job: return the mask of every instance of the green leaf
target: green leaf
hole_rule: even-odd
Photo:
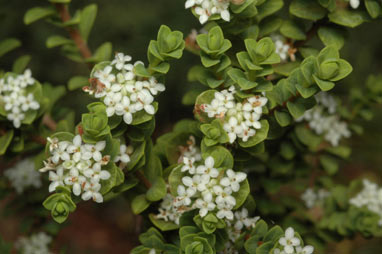
[[[335,83],[328,81],[323,80],[319,78],[315,75],[313,75],[313,77],[316,83],[322,91],[328,91],[332,89],[333,87],[334,89]]]
[[[289,113],[284,111],[278,111],[276,110],[274,114],[277,121],[280,125],[282,127],[288,126],[288,125],[292,123],[293,120]]]
[[[284,233],[284,232],[281,227],[276,225],[277,226],[272,227],[267,233],[264,237],[263,241],[265,242],[272,241],[270,242],[274,243],[279,240]]]
[[[325,170],[329,175],[333,175],[333,174],[337,173],[339,166],[337,161],[334,157],[327,155],[323,155],[321,156],[320,157],[320,162],[323,167]]]
[[[300,25],[293,21],[287,20],[288,21],[284,21],[280,29],[281,34],[288,38],[291,38],[297,40],[305,40],[306,38],[305,32],[304,30]]]
[[[5,133],[5,134],[0,137],[0,155],[6,154],[5,153],[12,140],[14,133],[13,129],[10,130]]]
[[[339,71],[338,75],[334,78],[330,79],[331,81],[335,82],[345,78],[346,77],[350,74],[353,70],[352,66],[345,60],[341,59],[337,62],[339,66]]]
[[[83,9],[81,15],[81,19],[79,25],[79,30],[82,37],[86,42],[88,38],[95,20],[97,13],[97,5],[95,4],[90,4]]]
[[[13,38],[7,38],[9,39],[2,40],[0,43],[0,57],[7,53],[8,52],[12,50],[21,46],[21,44],[20,40]]]
[[[250,192],[250,186],[248,182],[248,179],[244,179],[246,180],[244,181],[240,184],[240,188],[238,192],[233,193],[232,195],[236,200],[236,204],[234,208],[233,208],[234,210],[239,208],[243,205],[247,198]]]
[[[84,76],[75,76],[71,78],[68,83],[68,90],[71,91],[72,91],[87,85],[89,84],[88,78]]]
[[[376,18],[381,15],[382,11],[382,7],[381,3],[375,0],[365,0],[365,5],[367,10],[369,14],[372,18]]]
[[[142,194],[137,196],[132,200],[131,205],[131,207],[134,214],[139,214],[141,213],[149,207],[150,203],[146,198],[146,195],[144,194]]]
[[[149,218],[152,223],[158,228],[162,231],[169,231],[174,230],[179,228],[179,225],[178,225],[173,222],[169,221],[165,221],[161,219],[157,219],[155,215],[153,214],[149,214]]]
[[[110,42],[106,42],[99,46],[91,58],[86,59],[86,62],[94,62],[96,63],[104,61],[109,61],[111,57],[112,53],[112,45]]]
[[[51,48],[68,44],[72,44],[73,42],[73,41],[69,39],[62,36],[54,35],[49,37],[46,42],[46,46],[47,48]]]
[[[258,6],[258,14],[255,18],[259,21],[271,15],[279,10],[283,7],[284,3],[282,0],[266,0],[262,5]]]
[[[275,73],[285,76],[289,76],[292,72],[293,71],[300,66],[301,63],[297,61],[293,62],[289,62],[283,63],[273,66]]]
[[[19,74],[23,73],[31,59],[31,56],[29,55],[26,55],[19,57],[14,63],[12,68],[12,72]],[[0,47],[1,49],[1,45]]]
[[[310,129],[306,128],[303,124],[299,125],[295,128],[295,132],[299,141],[305,145],[309,147],[310,150],[315,151],[322,141],[322,138],[313,133]]]
[[[259,37],[263,37],[272,33],[276,31],[280,28],[283,23],[283,19],[274,17],[270,17],[265,19],[260,23],[260,28]]]
[[[348,158],[350,156],[351,152],[351,148],[346,146],[338,146],[334,147],[329,147],[325,148],[326,151],[332,154],[340,157],[344,159]]]
[[[256,250],[256,254],[269,254],[274,245],[274,243],[270,242],[266,242],[259,246]]]
[[[168,181],[170,187],[170,191],[173,196],[177,196],[177,189],[180,184],[182,184],[182,180],[183,174],[181,171],[181,166],[180,166],[173,169],[169,176]]]
[[[331,27],[320,27],[318,30],[318,35],[320,39],[324,44],[326,46],[333,46],[337,49],[339,50],[343,47],[345,40],[345,38],[343,30]]]
[[[353,11],[342,9],[338,9],[328,15],[330,21],[339,25],[345,26],[353,28],[358,26],[362,24],[363,22],[367,21],[367,18],[365,13],[357,11]]]
[[[324,8],[314,0],[293,0],[289,8],[290,13],[297,17],[304,19],[315,21],[324,18],[327,12],[328,11]]]
[[[27,26],[28,25],[40,19],[48,17],[53,15],[57,12],[52,8],[39,7],[36,7],[29,9],[24,16],[24,22]]]
[[[163,178],[159,176],[158,176],[154,182],[152,184],[151,188],[147,191],[146,196],[147,200],[152,201],[158,201],[160,200],[166,195],[167,191],[167,187],[165,182]]]

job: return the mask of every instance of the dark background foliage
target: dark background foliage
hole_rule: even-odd
[[[154,39],[161,24],[165,24],[172,29],[180,30],[186,35],[194,28],[200,28],[199,22],[192,15],[190,11],[184,9],[184,0],[124,0],[90,1],[76,0],[71,5],[71,11],[91,3],[96,3],[98,7],[98,15],[89,39],[89,46],[93,50],[106,41],[112,42],[114,52],[123,52],[132,56],[134,60],[145,60],[147,48],[150,40]],[[75,63],[62,56],[58,48],[48,49],[45,45],[46,39],[51,35],[58,34],[67,36],[65,31],[45,22],[40,21],[26,27],[23,22],[23,15],[29,8],[39,5],[49,5],[48,1],[40,0],[0,0],[0,40],[10,36],[22,40],[23,46],[0,59],[0,69],[10,70],[13,62],[18,56],[28,54],[32,56],[32,60],[29,66],[32,70],[34,77],[42,82],[48,82],[55,85],[65,85],[70,78],[75,75],[88,75],[89,70],[85,64]],[[134,234],[136,220],[132,219],[127,213],[128,209],[125,204],[105,204],[106,208],[102,210],[89,207],[85,205],[79,209],[72,221],[79,223],[88,230],[76,230],[76,227],[70,226],[59,236],[59,242],[67,246],[69,253],[86,253],[74,251],[79,248],[83,251],[90,248],[95,253],[126,253],[121,251],[132,245],[120,243],[130,241],[126,238]],[[337,86],[334,92],[340,95],[346,95],[350,87],[360,87],[364,86],[369,74],[382,74],[382,21],[361,25],[355,29],[349,30],[345,46],[341,51],[342,57],[350,62],[354,68],[354,72]],[[166,78],[166,91],[160,95],[160,107],[157,116],[157,136],[171,129],[172,125],[178,120],[185,117],[192,117],[192,108],[182,106],[181,99],[184,92],[198,85],[187,82],[187,71],[193,65],[199,62],[199,58],[185,51],[184,58],[172,65],[169,73]],[[344,174],[357,176],[365,173],[378,175],[382,174],[382,107],[375,108],[375,116],[373,121],[360,123],[365,126],[365,134],[351,139],[353,150],[353,155],[347,165],[342,170]],[[77,110],[78,116],[86,110],[85,106],[91,100],[80,91],[69,92],[60,103]],[[88,235],[87,240],[95,244],[82,244],[78,239],[73,241],[75,231],[85,233],[97,229],[97,233]],[[13,228],[8,224],[0,224],[0,233],[4,235],[6,228]],[[350,242],[343,242],[343,248],[345,254]],[[72,239],[73,245],[68,246],[68,239]],[[366,253],[366,249],[361,249],[359,253]],[[310,42],[319,45],[318,41]],[[377,177],[375,181],[382,182]],[[112,251],[111,246],[117,248]],[[106,217],[100,220],[99,216]],[[82,235],[78,233],[76,237]]]

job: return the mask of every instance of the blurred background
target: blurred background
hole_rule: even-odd
[[[71,5],[71,10],[93,3],[98,4],[98,14],[89,41],[89,46],[93,50],[106,41],[112,42],[114,52],[121,52],[131,55],[133,59],[146,61],[146,51],[150,40],[155,38],[161,24],[165,24],[174,30],[180,30],[187,36],[193,28],[199,29],[200,25],[190,12],[184,9],[184,0],[126,0],[90,1],[76,0]],[[48,1],[38,0],[0,0],[0,40],[10,36],[22,40],[23,46],[0,59],[0,69],[10,70],[13,62],[18,56],[28,54],[33,57],[29,67],[37,80],[55,85],[65,85],[73,75],[89,75],[89,70],[86,65],[73,62],[61,55],[58,48],[48,49],[45,45],[46,38],[54,34],[67,36],[65,31],[43,21],[36,22],[27,27],[23,22],[23,16],[29,8],[40,5],[49,5]],[[67,250],[67,253],[129,253],[129,249],[136,244],[136,229],[141,226],[141,218],[132,216],[126,201],[117,200],[104,204],[101,208],[88,203],[79,205],[77,211],[69,217],[69,222],[59,234],[53,250]],[[354,86],[363,87],[369,74],[382,74],[382,21],[369,24],[364,24],[349,32],[345,45],[341,52],[343,58],[349,61],[354,66],[354,72],[336,87],[335,94],[346,94],[349,88]],[[185,51],[184,57],[171,66],[171,70],[166,78],[166,92],[159,96],[159,111],[156,116],[159,135],[171,129],[173,123],[179,119],[192,116],[192,108],[181,106],[181,99],[184,92],[199,84],[189,84],[186,79],[188,69],[193,65],[199,63],[199,58]],[[344,176],[365,174],[382,175],[382,107],[376,108],[374,119],[369,122],[361,122],[365,129],[364,136],[351,138],[353,152],[351,159],[342,170]],[[381,253],[373,246],[382,244],[378,239],[367,243],[362,239],[340,242],[336,253]],[[18,236],[19,219],[9,216],[6,221],[0,216],[0,234],[6,241],[14,241]],[[78,114],[86,111],[86,106],[90,99],[84,99],[82,91],[74,91],[67,94],[60,102],[77,110]],[[4,201],[0,206],[0,214],[4,206]],[[375,177],[375,181],[381,183],[381,179]]]

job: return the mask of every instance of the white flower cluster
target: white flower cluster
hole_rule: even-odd
[[[43,185],[42,184],[39,172],[35,170],[34,163],[31,159],[24,159],[16,164],[14,167],[7,169],[4,173],[5,177],[7,177],[11,183],[11,185],[15,188],[17,193],[20,194],[27,188],[31,186],[36,187],[34,188],[39,188]]]
[[[307,208],[312,208],[317,205],[322,205],[322,204],[327,197],[330,196],[330,192],[324,189],[320,189],[317,191],[316,191],[311,188],[307,188],[303,194],[301,195],[301,199],[304,201]]]
[[[134,114],[144,110],[147,114],[154,115],[155,113],[155,109],[153,105],[155,95],[165,90],[165,86],[157,81],[155,77],[144,79],[135,75],[134,70],[135,65],[144,64],[139,61],[132,64],[128,62],[132,61],[130,56],[118,53],[113,61],[102,70],[99,70],[94,73],[95,80],[90,87],[84,87],[84,91],[94,95],[97,98],[101,98],[107,108],[106,111],[108,117],[115,115],[122,116],[125,123],[130,124],[132,123]]]
[[[15,248],[20,252],[17,253],[26,254],[50,254],[49,248],[48,246],[51,242],[52,241],[52,237],[43,232],[39,232],[30,236],[29,238],[25,237],[20,237],[15,244]]]
[[[289,227],[290,228],[287,228],[285,232],[285,236],[284,236],[279,239],[279,243],[282,247],[282,249],[278,248],[274,249],[273,254],[312,254],[314,250],[314,247],[309,245],[303,246],[301,246],[301,242],[299,238],[295,236],[295,232],[293,228]]]
[[[179,225],[179,220],[182,214],[187,211],[191,210],[191,208],[189,207],[180,206],[177,198],[172,195],[169,193],[167,193],[160,205],[159,209],[159,212],[156,216],[157,219],[161,219],[167,222],[168,221],[174,222],[175,224]]]
[[[363,182],[363,186],[364,186],[363,190],[354,197],[353,198],[349,200],[350,204],[360,208],[362,207],[366,207],[369,211],[373,212],[379,215],[380,217],[379,225],[382,226],[382,188],[379,188],[377,184],[371,182],[364,178]]]
[[[187,145],[186,147],[182,146],[179,147],[181,154],[179,157],[178,162],[179,163],[184,163],[186,166],[188,163],[188,161],[192,161],[192,163],[200,161],[202,158],[201,152],[199,147],[196,146],[195,136],[190,136],[188,141],[187,142],[188,147]]]
[[[239,136],[245,143],[251,137],[255,135],[257,130],[261,128],[260,118],[263,112],[262,108],[267,102],[267,98],[256,95],[257,96],[250,97],[241,103],[236,101],[234,96],[235,92],[235,88],[232,85],[228,90],[226,89],[219,92],[215,92],[215,97],[210,104],[205,104],[201,105],[201,109],[211,118],[224,118],[224,124],[223,126],[229,137],[230,143],[233,143]]]
[[[101,155],[106,145],[106,141],[100,141],[95,144],[84,144],[80,135],[76,135],[72,142],[66,141],[60,141],[56,138],[48,138],[48,142],[50,143],[49,149],[52,156],[45,162],[45,167],[39,170],[43,172],[49,170],[49,179],[51,183],[49,187],[49,192],[54,192],[57,186],[67,186],[71,188],[75,196],[81,195],[81,198],[86,201],[92,198],[95,202],[99,203],[103,202],[103,197],[100,192],[101,187],[101,180],[106,180],[110,178],[110,173],[106,170],[102,170],[102,166],[107,165],[110,160],[110,155]]]
[[[211,15],[217,14],[218,15],[224,20],[228,22],[230,21],[230,13],[228,9],[229,9],[230,1],[228,0],[187,0],[185,3],[185,8],[187,9],[193,7],[194,9],[196,14],[199,15],[199,20],[201,24],[203,24],[207,22]]]
[[[291,48],[290,45],[285,42],[285,38],[279,35],[274,35],[271,37],[274,42],[275,46],[275,52],[279,55],[282,62],[287,60],[289,55],[289,52]]]
[[[166,221],[171,221],[179,225],[179,220],[182,214],[187,211],[192,209],[189,207],[184,206],[179,204],[178,199],[169,193],[163,198],[163,200],[160,205],[159,212],[156,216],[158,219],[162,219]],[[195,136],[190,136],[186,147],[182,146],[179,147],[181,153],[178,162],[180,163],[184,163],[184,167],[192,167],[194,163],[198,162],[202,160],[200,149],[196,145]]]
[[[7,120],[12,121],[15,128],[19,128],[21,126],[21,122],[25,119],[25,113],[30,110],[37,110],[40,108],[40,104],[36,101],[32,93],[27,93],[26,88],[35,84],[35,80],[32,76],[31,70],[27,69],[24,73],[15,77],[9,75],[7,79],[0,79],[0,101],[3,105],[4,108],[7,113]]]
[[[348,128],[347,123],[343,121],[341,121],[339,115],[336,114],[337,105],[333,97],[326,93],[322,92],[315,96],[318,103],[315,107],[305,112],[303,116],[296,121],[301,121],[305,120],[309,123],[309,127],[313,130],[319,135],[324,135],[325,140],[331,143],[332,146],[338,146],[339,142],[343,137],[347,138],[351,136],[351,132]]]
[[[227,220],[226,221],[228,233],[228,236],[231,242],[234,243],[241,236],[244,231],[250,230],[255,227],[256,223],[260,218],[259,216],[253,217],[249,217],[248,215],[248,211],[246,208],[242,208],[242,210],[240,211],[236,211],[234,214],[234,219],[232,222]]]
[[[217,211],[216,216],[220,219],[225,218],[232,221],[234,217],[232,210],[236,204],[236,199],[231,195],[240,190],[240,183],[246,179],[246,174],[241,172],[235,172],[231,169],[226,170],[223,172],[213,167],[215,163],[213,157],[209,156],[202,165],[197,166],[191,161],[182,167],[181,171],[189,174],[181,178],[183,184],[179,185],[177,189],[176,206],[181,207],[181,206],[199,209],[199,213],[201,217],[205,216],[211,211]]]

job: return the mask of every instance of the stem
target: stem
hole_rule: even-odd
[[[150,189],[152,185],[149,181],[144,175],[141,171],[136,171],[135,174],[138,179],[144,184],[147,189]]]
[[[45,114],[42,120],[42,123],[47,126],[50,130],[55,131],[57,128],[57,124],[52,118],[49,114]]]
[[[87,44],[87,43],[82,37],[78,29],[76,29],[72,27],[66,27],[67,32],[71,35],[70,36],[75,43],[81,54],[84,59],[91,58],[92,54]],[[57,10],[58,11],[62,21],[64,23],[70,20],[71,18],[70,14],[66,5],[57,3],[55,6]]]

